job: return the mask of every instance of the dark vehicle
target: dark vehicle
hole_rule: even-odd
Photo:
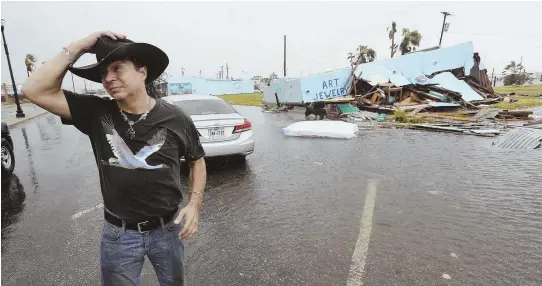
[[[12,174],[15,166],[15,159],[13,149],[13,143],[8,126],[5,122],[2,122],[1,137],[2,141],[1,146],[1,158],[2,174],[2,178],[5,178]]]

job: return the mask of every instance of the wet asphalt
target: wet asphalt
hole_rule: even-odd
[[[220,161],[209,162],[207,187],[197,237],[185,241],[188,285],[346,285],[358,237],[369,181],[375,181],[376,193],[370,240],[363,277],[364,285],[542,285],[542,154],[540,150],[514,151],[493,149],[489,138],[389,129],[363,130],[357,138],[349,140],[286,138],[281,129],[301,118],[296,114],[262,113],[258,108],[235,107],[252,122],[256,140],[256,150],[245,165]],[[99,285],[99,250],[103,212],[97,171],[89,140],[74,128],[62,125],[56,116],[44,115],[11,129],[15,145],[16,167],[13,177],[2,182],[2,285]],[[142,285],[158,285],[151,265],[147,260],[142,275]]]

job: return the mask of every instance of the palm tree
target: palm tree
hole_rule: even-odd
[[[531,73],[527,73],[524,67],[521,62],[517,64],[515,61],[511,61],[511,63],[507,65],[504,69],[503,74],[504,86],[513,85],[522,85],[528,82],[528,83],[532,84],[533,77],[532,79]]]
[[[365,46],[360,45],[357,49],[358,54],[357,58],[357,62],[358,64],[361,63],[373,62],[376,58],[376,52],[372,49]]]
[[[349,53],[347,58],[350,62],[351,66],[355,65],[354,64],[354,62],[355,56],[352,54],[354,53]]]
[[[27,54],[25,59],[25,63],[27,71],[27,75],[29,78],[30,73],[33,72],[33,68],[35,67],[36,60],[35,56],[31,54]]]
[[[400,45],[401,54],[403,55],[405,54],[416,50],[416,47],[419,47],[422,37],[421,32],[420,34],[417,30],[411,31],[407,28],[403,28],[402,35],[403,33],[403,39]]]
[[[395,44],[395,33],[397,32],[396,27],[396,22],[392,22],[392,27],[387,29],[389,32],[389,38],[392,42],[392,44],[390,48],[391,50],[391,57],[392,59],[397,50],[398,46],[399,45]]]

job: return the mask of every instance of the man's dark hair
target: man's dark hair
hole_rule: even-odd
[[[146,80],[145,85],[147,94],[151,97],[155,99],[159,98],[161,97],[159,93],[157,92],[156,87],[156,80],[152,81],[150,81]],[[128,59],[128,60],[132,61],[137,70],[141,68],[146,66],[141,63],[139,63],[135,57],[132,57]]]
[[[161,97],[160,93],[158,92],[156,88],[157,80],[152,81],[148,80],[146,80],[145,85],[146,91],[149,96],[156,99]],[[127,60],[131,61],[134,65],[136,69],[139,69],[146,66],[143,64],[138,62],[138,60],[134,57],[125,57],[127,58],[123,58],[115,59],[115,60],[111,59],[110,62],[112,62],[116,60],[120,60],[120,61]],[[102,67],[102,72],[105,72],[105,66]]]

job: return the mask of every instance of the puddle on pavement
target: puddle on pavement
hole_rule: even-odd
[[[24,190],[24,187],[21,183],[17,175],[13,174],[10,176],[5,176],[8,178],[2,178],[1,201],[2,219],[1,217],[2,239],[4,239],[11,233],[10,226],[11,226],[18,222],[20,214],[21,214],[24,208],[24,203],[26,198],[26,194]]]

